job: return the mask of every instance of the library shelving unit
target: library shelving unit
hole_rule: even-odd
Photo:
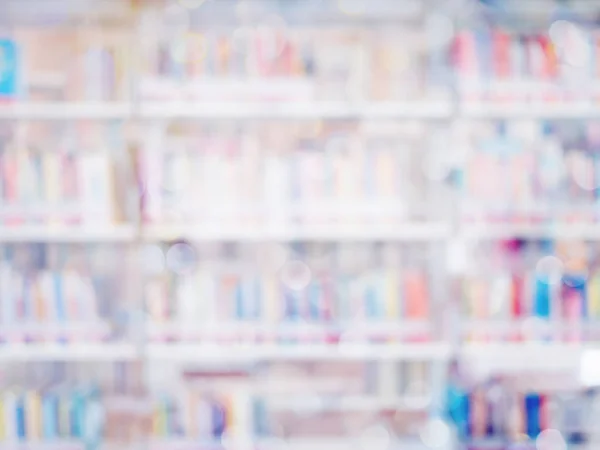
[[[600,77],[593,69],[577,78],[551,58],[550,40],[577,39],[587,32],[571,28],[581,4],[553,8],[548,1],[524,4],[479,2],[468,18],[450,2],[441,2],[441,19],[431,2],[351,2],[252,2],[248,19],[233,2],[154,1],[90,2],[64,0],[80,25],[47,29],[47,25],[12,26],[0,45],[5,57],[16,58],[14,78],[0,80],[0,137],[3,173],[0,237],[3,264],[38,270],[42,309],[58,322],[42,329],[30,321],[43,313],[1,310],[4,343],[0,347],[1,364],[55,361],[78,363],[141,363],[153,406],[123,408],[150,412],[129,441],[148,449],[249,448],[348,449],[348,439],[307,438],[264,425],[268,421],[299,422],[311,432],[315,424],[303,421],[308,412],[348,434],[371,422],[337,423],[326,412],[397,413],[385,428],[414,438],[396,440],[376,426],[362,437],[370,448],[459,448],[440,420],[449,362],[456,358],[482,377],[497,373],[576,372],[600,360],[594,342],[597,299],[587,301],[587,329],[574,308],[563,312],[558,289],[549,289],[535,311],[475,308],[490,302],[491,291],[505,302],[511,295],[487,283],[491,274],[500,274],[506,288],[507,268],[502,263],[457,269],[446,254],[457,241],[472,265],[479,263],[468,248],[518,239],[518,270],[528,274],[550,251],[538,241],[583,241],[591,249],[600,238],[596,216],[598,163],[592,157],[595,174],[569,178],[569,166],[560,172],[533,147],[551,148],[561,161],[577,149],[574,172],[596,147],[596,128],[573,129],[600,117],[594,86]],[[77,286],[113,286],[88,303],[110,302],[111,311],[87,313],[114,321],[113,331],[79,341],[81,331],[69,331],[70,314],[83,314],[75,307],[59,312],[46,285],[56,278]],[[171,425],[173,410],[189,408],[183,396],[205,406],[224,392],[235,421],[224,442],[196,439],[208,424]],[[330,388],[346,383],[342,376],[323,388],[305,365],[334,364],[360,374],[361,387],[349,393]],[[258,390],[256,379],[266,379],[282,365],[312,387],[306,393],[293,386],[278,396]],[[506,23],[511,14],[533,15],[533,23],[567,22],[556,34],[507,31]],[[70,276],[65,258],[84,247],[74,266],[87,258],[100,261],[106,280]],[[561,260],[567,276],[593,275],[595,261],[567,254]],[[115,6],[120,23],[85,16],[99,4]],[[382,292],[381,284],[400,285],[388,268],[407,273],[403,291]],[[6,179],[12,169],[42,180],[25,189],[28,180]],[[528,161],[525,149],[503,160],[499,154],[511,147],[528,148],[539,158]],[[419,435],[412,420],[425,422],[438,437]],[[328,288],[339,293],[335,306],[319,304]],[[529,50],[540,57],[529,67],[519,59]],[[5,331],[9,315],[27,332]],[[113,248],[116,253],[97,256],[87,246]],[[565,323],[584,330],[561,339]],[[12,448],[58,448],[51,444],[16,444]],[[14,260],[17,246],[27,246],[25,261]],[[45,50],[63,46],[58,57],[43,58]],[[491,448],[497,443],[486,439],[467,448]],[[406,318],[392,307],[403,295]],[[265,312],[258,309],[256,289],[262,289]],[[357,306],[372,286],[377,297]],[[554,11],[542,20],[535,16],[541,7]],[[0,285],[12,275],[0,266]],[[217,382],[224,369],[234,381]],[[489,25],[482,31],[476,26],[483,17]],[[397,40],[411,43],[399,51]],[[551,174],[535,171],[546,164]],[[456,274],[462,288],[453,289]]]

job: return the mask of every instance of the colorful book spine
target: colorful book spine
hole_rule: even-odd
[[[0,101],[12,100],[16,98],[19,92],[19,80],[21,76],[21,67],[19,46],[14,40],[5,38],[0,38]]]

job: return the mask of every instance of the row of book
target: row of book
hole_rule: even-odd
[[[147,222],[166,222],[179,219],[208,222],[221,219],[237,220],[241,215],[247,220],[288,219],[313,221],[328,220],[398,220],[423,211],[423,203],[437,192],[431,178],[437,162],[435,151],[444,139],[443,130],[434,129],[429,137],[425,126],[406,123],[337,122],[323,123],[318,122],[294,124],[269,121],[245,125],[216,124],[204,125],[182,123],[164,128],[157,127],[146,135],[146,144],[139,156],[139,172],[144,195],[144,216]]]
[[[470,389],[451,387],[448,393],[448,413],[458,431],[461,440],[474,442],[474,448],[478,448],[476,442],[481,442],[497,440],[497,445],[537,438],[539,444],[543,444],[545,431],[550,430],[563,435],[554,437],[574,445],[581,444],[593,430],[591,421],[587,419],[597,414],[597,393],[592,390],[584,391],[549,391],[523,390],[506,386],[499,380],[492,380]]]
[[[144,99],[246,100],[347,100],[395,101],[445,97],[448,91],[451,67],[457,72],[461,93],[466,100],[519,101],[592,101],[597,98],[598,36],[596,32],[561,21],[547,33],[515,33],[501,28],[466,30],[457,33],[452,52],[437,43],[424,28],[405,26],[403,30],[331,26],[324,28],[289,26],[279,19],[272,17],[259,26],[231,29],[199,28],[183,23],[170,27],[151,19],[145,20],[140,91]],[[132,71],[128,50],[132,37],[121,28],[92,26],[84,28],[19,28],[0,39],[0,53],[3,59],[0,97],[8,100],[23,99],[34,101],[107,101],[127,98],[127,73]],[[398,49],[398,41],[415,43]]]
[[[208,395],[188,390],[185,396],[185,402],[178,404],[175,399],[168,396],[163,398],[155,399],[152,414],[152,427],[151,434],[152,438],[171,439],[184,436],[196,440],[201,440],[207,442],[218,442],[235,428],[234,420],[237,403],[229,396]],[[178,422],[183,418],[183,423]]]
[[[99,392],[92,385],[84,387],[40,390],[28,389],[18,389],[6,390],[0,394],[0,444],[8,444],[22,442],[38,443],[42,441],[52,442],[63,441],[80,441],[93,443],[98,442],[101,437],[103,428],[103,408],[100,402]]]
[[[118,283],[118,276],[113,265],[123,254],[119,250],[107,245],[69,246],[46,244],[11,244],[2,246],[0,253],[0,340],[6,342],[39,341],[76,341],[103,340],[112,333],[107,320],[113,319],[122,295]]]
[[[109,335],[109,330],[98,314],[98,302],[91,277],[82,275],[74,271],[53,272],[43,271],[34,275],[18,273],[5,263],[0,266],[0,288],[2,309],[0,313],[0,339],[5,341],[26,340],[101,340]]]
[[[444,130],[406,124],[340,122],[296,125],[267,123],[236,127],[224,125],[193,126],[189,123],[149,132],[144,150],[139,154],[139,174],[146,221],[156,223],[186,220],[207,223],[248,219],[259,223],[272,220],[318,223],[338,220],[374,223],[386,223],[433,214],[443,195],[436,182],[450,175],[458,162],[448,164],[437,149],[452,136]],[[593,210],[600,187],[597,152],[598,142],[598,122],[548,121],[519,121],[497,123],[464,122],[454,137],[468,151],[461,176],[463,188],[463,209],[465,218],[537,222],[550,220],[595,221]],[[44,140],[66,130],[60,127],[47,130],[38,124],[28,127],[26,144],[20,146],[14,135],[3,143],[1,155],[0,217],[5,225],[36,224],[110,224],[122,218],[122,206],[115,200],[118,184],[115,163],[106,150],[74,151],[74,146],[98,146],[90,143],[91,137],[101,137],[103,131],[83,129],[58,149],[47,149]]]
[[[125,100],[127,96],[127,71],[130,71],[131,58],[129,54],[127,35],[120,28],[102,28],[93,25],[85,28],[71,26],[16,28],[9,33],[0,35],[0,59],[3,63],[0,67],[0,100],[25,100],[35,102],[87,101],[102,101]]]
[[[152,326],[156,331],[156,337],[171,338],[198,338],[247,334],[265,338],[297,338],[307,332],[306,339],[339,337],[347,331],[366,334],[362,338],[374,338],[428,337],[432,331],[430,326],[431,301],[427,274],[419,248],[392,245],[337,246],[323,245],[304,261],[300,255],[307,255],[307,249],[299,248],[300,252],[286,256],[273,267],[269,261],[256,265],[261,251],[268,252],[264,246],[239,246],[236,258],[221,252],[214,260],[201,260],[198,267],[181,275],[164,273],[153,276],[145,284],[146,304]],[[206,250],[200,247],[199,254]]]
[[[481,28],[461,31],[456,37],[453,50],[453,57],[461,99],[471,102],[485,101],[502,102],[596,102],[600,93],[598,87],[600,52],[600,36],[596,30],[565,21],[558,21],[551,25],[548,32],[522,32],[499,27]]]
[[[509,241],[498,243],[482,245],[473,254],[473,269],[464,277],[462,288],[463,316],[466,320],[464,333],[470,340],[544,340],[577,341],[598,339],[598,320],[600,316],[600,279],[597,273],[597,260],[594,246],[580,242],[568,241]]]
[[[188,99],[211,101],[224,101],[265,100],[269,101],[344,100],[396,101],[430,98],[447,98],[448,53],[435,47],[425,29],[405,25],[402,29],[387,27],[377,28],[360,26],[348,27],[333,25],[325,27],[288,26],[279,16],[270,16],[256,25],[229,29],[221,27],[202,28],[184,23],[167,27],[149,20],[147,26],[160,27],[163,33],[149,32],[144,47],[141,87],[142,99]],[[400,48],[396,45],[399,41],[411,43]]]
[[[319,428],[317,424],[324,414],[329,414],[329,421],[335,417],[340,425],[350,425],[352,414],[368,411],[373,417],[384,411],[393,412],[403,407],[403,396],[431,395],[432,385],[427,373],[429,369],[427,363],[413,361],[398,364],[396,376],[402,374],[402,385],[393,386],[391,391],[382,392],[376,368],[369,364],[352,362],[339,363],[319,362],[294,364],[274,363],[258,370],[246,371],[198,369],[186,373],[178,388],[165,391],[161,394],[154,393],[151,436],[155,439],[179,439],[206,442],[221,442],[235,445],[236,439],[246,439],[283,438],[295,436],[313,437],[325,434],[335,437],[335,429]],[[351,434],[357,431],[347,427],[342,434]],[[423,409],[427,415],[427,406]]]
[[[34,224],[55,225],[78,225],[97,226],[114,224],[121,217],[116,197],[117,189],[116,165],[109,150],[110,146],[98,148],[107,139],[101,135],[107,130],[101,127],[83,125],[79,128],[57,125],[32,124],[9,127],[0,142],[0,223],[9,226]]]
[[[514,120],[489,122],[464,122],[457,133],[457,139],[467,147],[467,151],[462,178],[462,191],[463,213],[466,220],[479,219],[490,221],[532,222],[536,223],[556,220],[586,222],[598,220],[595,209],[600,193],[600,138],[600,127],[598,121],[548,121]]]

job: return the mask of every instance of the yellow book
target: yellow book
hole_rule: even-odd
[[[6,419],[4,411],[5,406],[2,397],[0,397],[0,442],[4,442],[7,438],[6,433]]]
[[[154,408],[152,416],[152,435],[155,437],[163,437],[162,431],[163,429],[162,423],[163,417],[161,413],[161,405],[157,404]]]
[[[236,404],[234,396],[228,396],[220,399],[224,407],[224,421],[226,433],[229,435],[234,432],[235,425],[237,422],[237,415],[235,409]]]
[[[588,290],[587,294],[588,300],[588,314],[590,318],[600,318],[600,274],[595,274],[591,279],[588,286]]]

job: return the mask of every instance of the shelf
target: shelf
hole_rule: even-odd
[[[168,102],[143,102],[140,107],[140,116],[145,119],[262,119],[389,119],[410,118],[433,119],[442,119],[452,117],[452,105],[448,102],[436,102],[420,101],[397,103],[384,103],[378,104],[370,103],[316,102],[235,102],[226,103]]]
[[[394,227],[379,227],[367,224],[354,227],[346,227],[338,225],[314,227],[303,226],[257,227],[229,227],[225,226],[207,228],[187,226],[173,226],[151,225],[145,226],[143,232],[143,239],[150,241],[185,239],[196,241],[235,240],[255,242],[268,241],[291,241],[300,240],[323,241],[365,241],[388,240],[402,241],[415,240],[421,241],[434,240],[441,240],[450,237],[450,226],[444,223],[427,222],[423,223],[413,223],[399,224]]]
[[[486,372],[504,371],[509,372],[524,372],[528,371],[537,372],[575,371],[579,370],[582,356],[586,350],[594,347],[590,344],[576,343],[555,343],[467,343],[462,346],[458,356],[476,370]]]
[[[306,340],[310,339],[314,343],[316,338],[322,342],[328,339],[342,339],[346,336],[352,339],[365,340],[369,338],[390,339],[396,339],[409,336],[428,336],[433,334],[433,323],[428,320],[372,320],[366,319],[343,323],[312,322],[304,323],[284,322],[277,324],[256,320],[239,320],[219,321],[214,324],[198,324],[184,319],[180,320],[175,319],[167,322],[149,322],[145,328],[149,339],[158,341],[171,340],[208,340],[213,342],[220,339],[233,339],[242,337],[246,342],[283,338]]]
[[[600,225],[588,224],[570,224],[566,223],[556,224],[523,225],[507,224],[493,224],[483,223],[479,225],[463,225],[458,236],[467,239],[511,239],[515,238],[534,239],[569,239],[600,240]]]
[[[354,439],[334,438],[297,438],[285,439],[279,438],[261,439],[256,441],[244,442],[240,442],[237,447],[233,442],[226,447],[232,450],[242,449],[249,450],[345,450],[356,447],[356,440],[361,438],[357,435]],[[184,440],[151,440],[146,447],[151,450],[223,450],[223,444],[219,442],[205,443],[182,439]],[[387,442],[385,447],[390,450],[428,450],[431,449],[417,439],[395,439],[390,436],[389,446]],[[449,442],[447,446],[437,447],[440,450],[448,450],[452,448]],[[365,438],[365,448],[370,444],[376,448],[375,442],[371,443]]]
[[[401,397],[395,398],[385,397],[346,395],[333,396],[324,394],[313,397],[272,397],[267,399],[268,408],[280,411],[336,411],[375,412],[384,410],[405,411],[424,411],[430,406],[431,398],[426,396],[418,397]]]
[[[340,360],[392,360],[396,359],[415,360],[444,360],[450,357],[450,346],[442,343],[411,343],[406,344],[354,344],[329,345],[317,344],[238,344],[215,345],[203,344],[149,344],[147,348],[147,355],[149,359],[169,361],[218,363],[237,362],[254,362],[264,360],[325,360],[329,361]]]
[[[0,345],[0,362],[60,361],[108,361],[133,360],[137,358],[138,354],[134,345],[126,343],[83,343],[81,344],[4,344]]]
[[[464,104],[460,107],[459,116],[465,118],[482,119],[505,118],[560,119],[595,118],[600,118],[600,105],[593,105],[589,103],[558,103],[522,102],[504,103],[489,103]]]
[[[130,225],[119,225],[103,227],[81,227],[77,226],[69,227],[59,227],[22,225],[24,226],[0,227],[0,242],[47,242],[70,243],[95,242],[129,242],[134,240],[136,236],[136,231],[134,227]]]
[[[4,104],[0,105],[0,119],[43,119],[52,120],[75,119],[126,119],[132,117],[133,109],[131,103],[121,102],[69,102],[35,103],[23,102],[15,101],[17,102]]]

